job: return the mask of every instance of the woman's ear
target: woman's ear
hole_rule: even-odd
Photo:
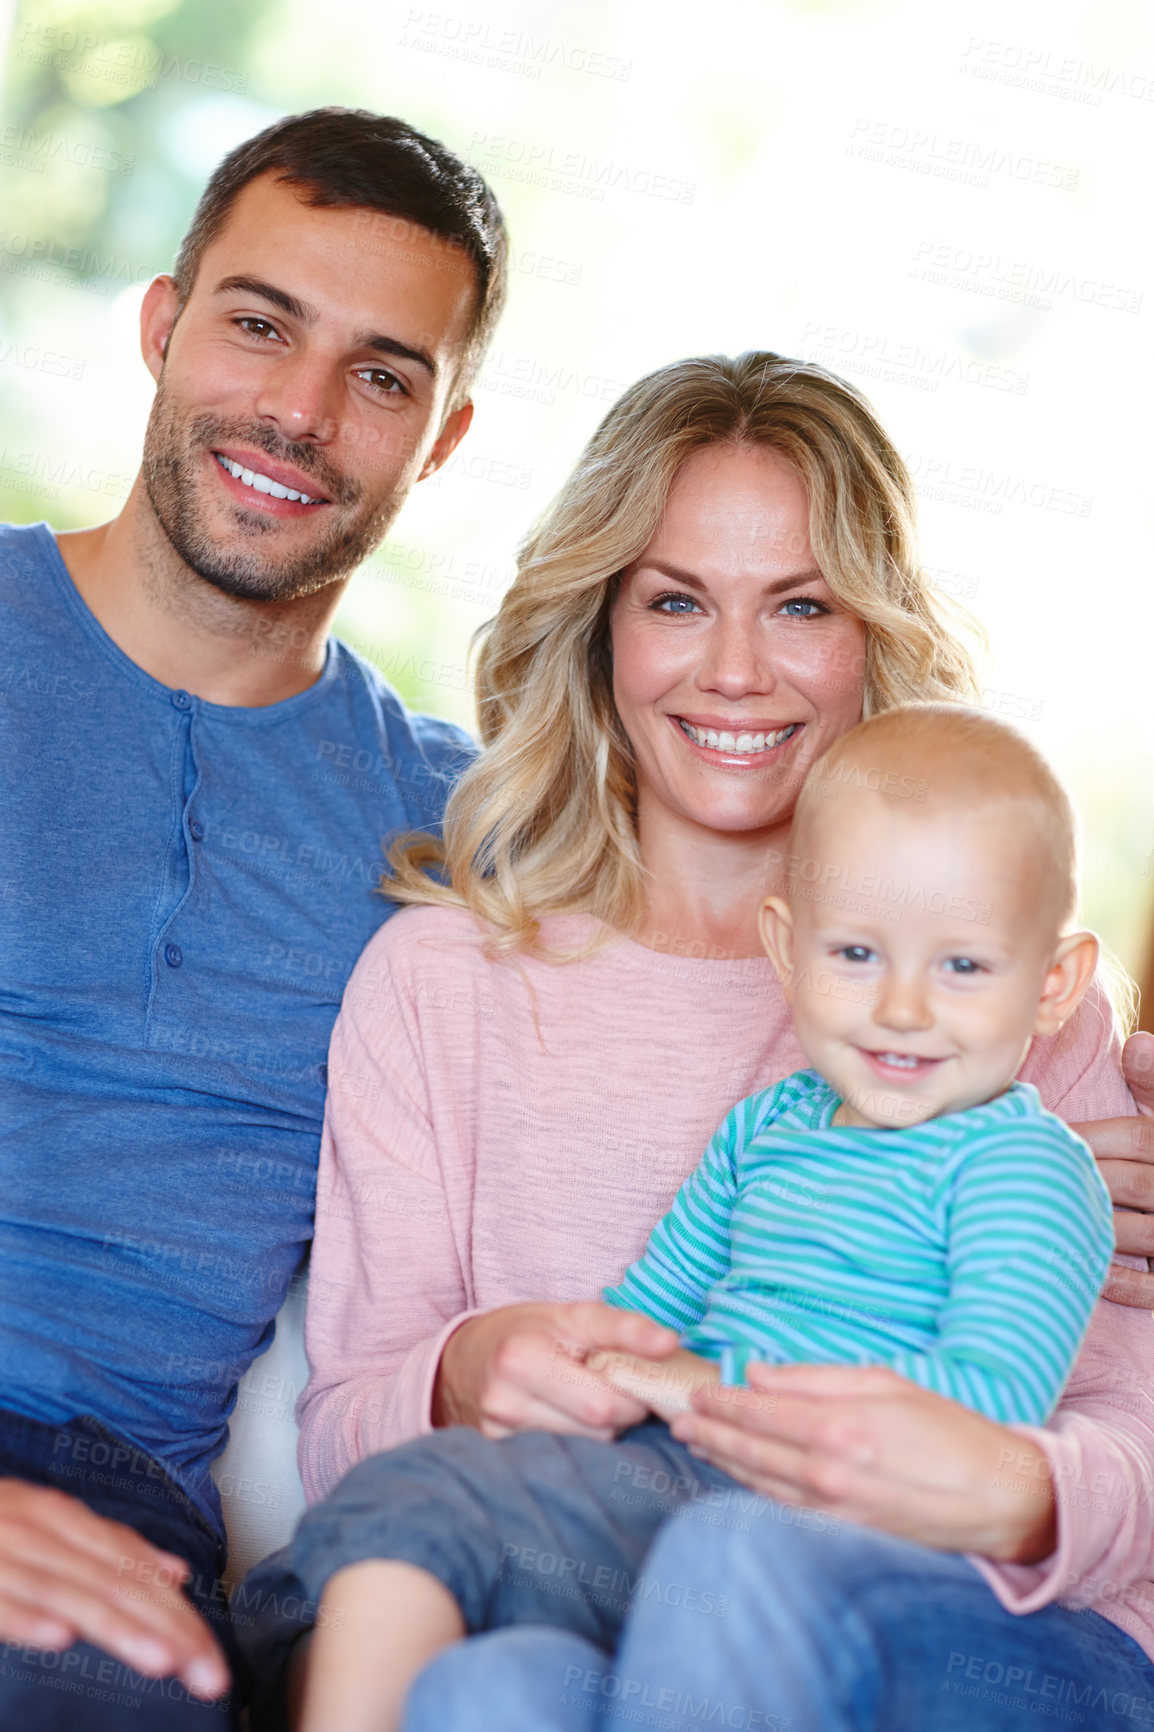
[[[762,943],[782,983],[787,999],[791,997],[793,974],[793,920],[789,904],[781,897],[771,896],[763,901],[759,914],[759,927]]]
[[[1035,1034],[1046,1035],[1056,1033],[1075,1011],[1091,982],[1098,962],[1099,946],[1096,936],[1091,931],[1081,930],[1066,935],[1058,942],[1044,981],[1034,1030]]]

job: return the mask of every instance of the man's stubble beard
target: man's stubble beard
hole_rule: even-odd
[[[145,491],[162,531],[183,563],[218,591],[238,600],[284,602],[315,594],[360,564],[384,536],[402,504],[405,489],[395,488],[371,509],[355,509],[364,489],[336,468],[324,452],[310,443],[284,441],[266,423],[224,419],[205,413],[185,419],[172,399],[161,376],[146,430],[142,466]],[[240,509],[235,546],[212,538],[204,526],[198,490],[204,453],[231,444],[245,445],[302,471],[331,502],[320,510],[334,513],[333,524],[315,543],[294,553],[272,551],[262,558],[258,546],[285,521]]]

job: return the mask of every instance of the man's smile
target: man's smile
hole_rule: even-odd
[[[331,503],[316,484],[299,471],[264,456],[244,452],[213,449],[212,455],[230,493],[251,509],[263,510],[275,516],[294,517],[314,514],[318,508]]]

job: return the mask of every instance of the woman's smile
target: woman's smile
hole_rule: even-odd
[[[805,724],[800,722],[784,723],[718,718],[692,720],[683,716],[672,716],[672,720],[692,747],[708,761],[728,763],[735,759],[744,764],[765,763],[796,737]]]

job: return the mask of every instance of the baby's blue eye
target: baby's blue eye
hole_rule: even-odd
[[[947,968],[959,974],[971,975],[981,971],[981,965],[972,959],[965,957],[956,957],[948,960],[946,964]]]
[[[838,953],[847,960],[853,962],[867,962],[873,959],[875,954],[869,947],[862,945],[851,945],[843,947]]]

